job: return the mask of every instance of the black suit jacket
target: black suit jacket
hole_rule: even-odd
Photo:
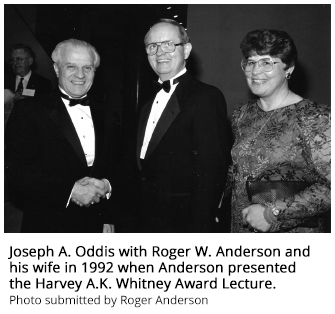
[[[88,168],[81,144],[71,119],[58,92],[54,91],[36,98],[21,101],[15,106],[7,124],[5,140],[6,144],[6,176],[13,192],[17,199],[21,200],[24,211],[22,226],[22,232],[102,232],[102,223],[114,223],[108,215],[107,205],[110,200],[101,202],[88,207],[80,207],[71,202],[67,208],[66,205],[75,181],[87,176],[95,177],[99,179],[106,178],[113,184],[113,156],[112,152],[113,134],[111,116],[102,105],[91,100],[90,104],[95,133],[95,160],[92,169]],[[107,214],[108,218],[103,215]]]
[[[144,161],[139,159],[146,127],[155,95],[149,100],[143,108],[140,116],[138,126],[136,155],[140,178],[142,206],[138,220],[138,231],[147,232],[209,232],[214,221],[214,212],[218,207],[225,183],[227,168],[226,160],[227,152],[226,129],[227,125],[226,116],[226,105],[224,97],[220,90],[215,87],[203,83],[195,79],[186,72],[181,78],[178,86],[172,95],[157,124],[148,147]]]
[[[32,72],[26,88],[35,90],[34,98],[36,96],[37,96],[50,92],[52,89],[52,85],[51,81],[40,75],[34,72]],[[5,79],[5,89],[9,89],[14,92],[15,92],[15,86],[16,76],[14,75]]]

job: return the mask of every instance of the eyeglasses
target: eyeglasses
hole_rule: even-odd
[[[270,58],[264,58],[257,61],[247,60],[243,59],[241,62],[241,66],[243,71],[245,72],[249,72],[253,70],[256,64],[258,64],[259,68],[264,72],[271,72],[274,68],[274,64],[278,63],[280,62],[275,62]]]
[[[24,60],[30,58],[30,57],[25,58],[21,58],[17,57],[18,58],[13,58],[9,59],[9,63],[12,64],[16,63],[14,62],[18,63],[22,63],[23,61]]]
[[[155,43],[151,43],[146,46],[146,51],[149,56],[155,55],[157,53],[158,47],[159,46],[161,46],[161,49],[166,53],[171,53],[175,51],[176,47],[176,46],[183,45],[185,44],[181,43],[176,44],[172,41],[163,41],[165,42]]]

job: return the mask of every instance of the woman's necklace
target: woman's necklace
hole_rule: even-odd
[[[263,124],[261,128],[256,135],[250,142],[250,145],[254,146],[256,140],[259,135],[264,127],[268,122],[271,118],[275,111],[277,109],[281,106],[288,96],[290,92],[290,90],[289,90],[286,96],[280,104],[274,109],[273,110],[271,114],[264,124]]]

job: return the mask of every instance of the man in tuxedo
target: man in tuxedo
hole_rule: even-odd
[[[159,78],[158,83],[160,91],[152,97],[144,106],[140,115],[137,134],[137,148],[136,155],[140,178],[142,206],[138,220],[139,224],[138,231],[145,232],[211,232],[215,221],[215,212],[219,205],[225,182],[227,168],[226,161],[227,146],[226,139],[226,105],[224,97],[219,89],[201,82],[192,77],[186,70],[186,60],[190,54],[192,47],[185,29],[174,20],[162,19],[151,27],[145,37],[145,45],[149,63]]]
[[[17,98],[23,93],[23,90],[27,90],[30,97],[34,97],[47,92],[51,91],[52,87],[51,81],[43,77],[32,71],[32,67],[35,61],[35,54],[31,47],[25,44],[20,43],[12,46],[10,50],[10,59],[9,61],[11,65],[13,70],[14,76],[8,77],[5,81],[5,89],[8,89],[15,93]]]
[[[110,230],[111,219],[107,207],[113,176],[113,156],[111,148],[113,141],[112,116],[105,107],[86,96],[93,83],[95,72],[100,62],[100,58],[95,48],[86,42],[70,38],[58,44],[52,54],[52,58],[59,85],[55,91],[36,97],[18,101],[8,121],[6,133],[6,172],[9,183],[17,199],[21,200],[24,212],[21,232],[101,232]]]

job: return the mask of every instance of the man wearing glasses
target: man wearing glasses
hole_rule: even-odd
[[[11,54],[9,62],[13,70],[13,75],[5,75],[4,83],[5,111],[4,109],[5,126],[11,113],[13,106],[16,101],[24,98],[25,97],[34,97],[38,95],[46,93],[52,90],[52,86],[51,81],[39,75],[31,70],[35,57],[34,51],[27,45],[19,43],[12,46],[10,50]]]
[[[30,46],[23,44],[16,44],[11,47],[11,56],[9,60],[15,75],[6,87],[15,93],[17,97],[23,95],[35,96],[41,94],[51,91],[52,87],[51,81],[39,75],[31,70],[33,64],[35,59],[35,55],[33,51]],[[24,90],[27,90],[28,92],[24,94]]]
[[[140,173],[142,209],[138,211],[139,232],[210,232],[215,220],[215,211],[218,207],[225,182],[226,172],[227,167],[226,162],[227,144],[226,139],[226,105],[224,97],[220,90],[215,87],[205,84],[193,78],[186,70],[186,60],[189,56],[192,48],[189,38],[184,28],[174,20],[162,19],[150,28],[144,39],[150,65],[159,78],[156,84],[159,90],[143,107],[139,120],[137,140],[137,162]]]

